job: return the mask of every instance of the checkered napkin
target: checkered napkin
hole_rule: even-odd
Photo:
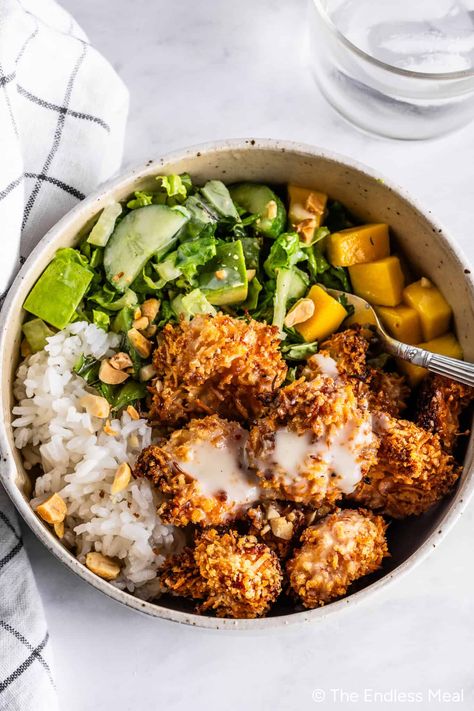
[[[75,21],[52,0],[0,0],[0,294],[5,292],[19,266],[46,231],[90,190],[113,173],[120,166],[129,94],[110,65],[89,44],[86,37]],[[0,485],[0,711],[55,711],[58,707],[50,665],[50,651],[44,613],[13,509]]]

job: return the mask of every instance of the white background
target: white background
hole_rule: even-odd
[[[331,620],[266,634],[207,632],[146,618],[105,598],[64,568],[27,533],[27,543],[46,608],[56,659],[56,675],[62,711],[185,710],[212,711],[364,708],[474,709],[474,596],[473,537],[474,509],[472,504],[458,525],[431,557],[410,575],[366,603]],[[299,140],[350,155],[382,171],[411,191],[443,222],[473,258],[473,235],[474,131],[472,126],[447,138],[419,144],[388,141],[365,135],[340,119],[321,97],[304,62],[302,49],[305,26],[305,0],[100,0],[63,0],[95,44],[108,57],[131,90],[131,111],[124,159],[127,165],[153,158],[175,148],[223,137],[269,137]],[[360,692],[364,689],[418,691],[426,700],[419,703],[333,702],[331,688]],[[455,691],[464,688],[464,703],[440,703],[427,700],[429,688]],[[311,692],[318,687],[326,691],[326,704],[313,702]]]

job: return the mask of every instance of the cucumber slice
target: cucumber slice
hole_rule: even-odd
[[[233,242],[222,244],[217,247],[215,257],[206,264],[199,277],[200,288],[209,302],[214,305],[224,305],[242,302],[247,298],[248,288],[248,280],[244,255],[241,240]]]
[[[201,188],[201,193],[214,209],[223,217],[232,218],[235,220],[240,222],[240,217],[228,189],[222,181],[216,180],[212,180],[207,182],[203,188]]]
[[[286,210],[284,204],[272,190],[267,185],[252,183],[241,183],[230,187],[230,193],[232,198],[236,204],[248,213],[259,216],[254,224],[256,232],[265,236],[273,239],[277,237],[284,231],[286,224]]]
[[[91,231],[86,241],[94,246],[105,247],[114,229],[116,220],[122,211],[122,207],[119,203],[115,202],[105,207]]]
[[[283,334],[283,326],[286,313],[287,304],[290,299],[297,299],[302,297],[306,292],[308,285],[308,279],[305,273],[300,270],[296,267],[290,268],[282,268],[278,269],[276,280],[276,285],[274,301],[274,312],[272,324],[278,327]]]
[[[138,208],[126,215],[114,231],[107,244],[104,251],[104,267],[107,280],[112,284],[117,291],[124,292],[130,285],[153,254],[169,249],[176,241],[178,232],[189,219],[189,214],[182,208],[174,209],[164,205],[151,205],[142,208]]]

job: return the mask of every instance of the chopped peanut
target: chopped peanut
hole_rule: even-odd
[[[141,307],[141,312],[143,316],[147,317],[150,323],[151,324],[155,319],[158,314],[160,307],[160,301],[155,298],[151,298],[144,301]]]
[[[136,320],[140,318],[141,318],[142,314],[141,308],[139,307],[138,307],[134,310],[133,315],[133,319]]]
[[[109,420],[106,420],[106,422],[104,425],[103,429],[104,433],[110,436],[115,436],[119,433],[111,427],[111,424]]]
[[[86,567],[100,577],[109,580],[113,580],[117,578],[120,572],[120,567],[116,562],[99,552],[89,552],[86,556]]]
[[[144,358],[149,358],[151,351],[151,342],[146,338],[137,330],[137,329],[133,328],[128,331],[127,335],[130,342],[140,356]]]
[[[128,405],[127,409],[126,407],[126,412],[128,413],[132,420],[136,420],[140,419],[140,415],[136,409],[133,405]]]
[[[215,275],[218,280],[223,280],[226,278],[227,274],[226,270],[224,269],[220,269],[215,272]]]
[[[252,281],[256,274],[256,270],[254,269],[249,269],[247,270],[246,270],[248,282]]]
[[[433,285],[431,281],[427,278],[426,277],[422,277],[420,281],[420,286],[424,288],[431,288]]]
[[[23,358],[25,358],[31,355],[31,349],[29,344],[27,340],[23,339],[21,343],[20,351]]]
[[[152,378],[153,378],[156,373],[156,371],[153,365],[149,364],[142,367],[139,372],[139,377],[141,382],[146,382]]]
[[[275,200],[270,200],[267,204],[265,210],[264,216],[268,219],[272,220],[276,218],[277,216],[277,204]]]
[[[277,509],[271,504],[267,507],[267,512],[266,516],[269,521],[280,517],[280,515]]]
[[[298,301],[289,311],[284,321],[285,326],[289,328],[295,325],[306,321],[313,316],[315,309],[315,305],[312,299],[304,298]]]
[[[157,325],[153,324],[144,329],[143,331],[143,335],[148,338],[151,338],[156,335],[156,333],[158,329]]]
[[[149,325],[149,320],[147,317],[143,316],[133,321],[133,328],[134,328],[140,331],[146,329]]]
[[[64,536],[64,529],[65,531],[64,521],[59,522],[61,523],[55,523],[53,527],[56,534],[59,539],[62,539]]]
[[[118,370],[124,370],[130,367],[134,364],[133,363],[130,357],[127,353],[123,352],[118,352],[112,356],[109,360],[110,365],[114,368]]]
[[[59,494],[54,493],[44,501],[44,502],[37,506],[36,511],[43,520],[50,524],[59,524],[65,519],[67,512],[67,506],[65,502]]]
[[[123,383],[129,376],[128,374],[122,371],[117,369],[111,365],[107,359],[103,359],[101,363],[99,370],[99,379],[104,383],[113,385]]]
[[[280,517],[271,519],[270,524],[272,532],[275,536],[284,540],[291,540],[293,533],[293,524],[285,519],[284,517]]]
[[[114,479],[111,488],[111,494],[113,495],[118,493],[124,490],[128,485],[130,481],[131,477],[131,470],[129,465],[124,461],[118,468],[115,474]]]
[[[89,415],[101,418],[105,418],[109,416],[110,412],[110,406],[108,402],[104,397],[89,393],[80,398],[79,404],[83,407]]]
[[[300,221],[295,229],[300,236],[303,242],[310,244],[313,238],[315,230],[317,226],[317,222],[315,218],[310,218]]]

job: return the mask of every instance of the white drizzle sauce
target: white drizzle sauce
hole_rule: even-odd
[[[323,374],[335,379],[339,378],[339,373],[336,361],[331,357],[327,355],[320,353],[312,355],[311,360],[317,364],[319,371]]]
[[[177,461],[180,468],[199,482],[201,491],[204,496],[211,497],[223,492],[228,502],[233,502],[238,506],[248,504],[258,499],[260,493],[256,480],[252,473],[242,467],[240,462],[245,441],[243,437],[238,441],[231,441],[219,447],[214,446],[208,442],[202,442],[190,447],[186,461]]]
[[[371,424],[370,415],[364,421],[357,426],[350,422],[324,435],[313,441],[311,432],[307,432],[302,435],[292,432],[285,428],[281,428],[276,431],[275,438],[274,459],[276,464],[284,470],[291,481],[297,481],[301,471],[305,470],[305,462],[310,457],[318,460],[326,466],[327,475],[334,473],[339,477],[338,486],[345,495],[352,492],[362,477],[362,464],[361,453],[363,449],[372,443],[374,437]]]

